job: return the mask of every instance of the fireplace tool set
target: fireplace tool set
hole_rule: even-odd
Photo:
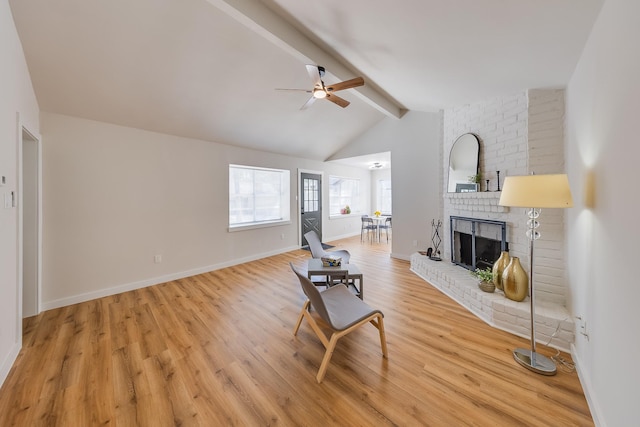
[[[440,252],[439,247],[442,241],[440,234],[440,229],[442,225],[442,221],[433,219],[432,222],[432,236],[431,238],[434,248],[429,248],[427,255],[431,260],[437,261],[441,261]]]

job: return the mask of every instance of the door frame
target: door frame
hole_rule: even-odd
[[[302,207],[301,203],[302,201],[300,196],[302,188],[302,180],[301,176],[303,172],[304,173],[320,175],[322,188],[321,189],[321,202],[323,207],[325,203],[324,178],[324,172],[316,170],[297,168],[297,191],[296,195],[297,205],[298,233],[297,243],[301,246],[302,240],[302,217],[301,213]],[[320,219],[322,228],[324,229],[324,210],[323,208]],[[318,236],[322,240],[322,236]]]
[[[17,243],[17,276],[18,280],[17,301],[18,322],[17,327],[19,332],[18,336],[21,337],[22,333],[24,278],[24,237],[23,233],[24,221],[24,204],[22,203],[24,196],[24,184],[23,180],[24,166],[24,158],[23,154],[24,136],[26,133],[30,140],[36,142],[36,188],[36,240],[36,247],[35,251],[36,263],[36,272],[35,270],[36,282],[35,291],[36,299],[35,303],[36,315],[41,312],[42,264],[42,231],[43,227],[42,210],[42,146],[41,137],[30,129],[27,125],[23,123],[18,112],[17,117],[17,198],[17,224],[18,228],[17,232],[18,236]]]

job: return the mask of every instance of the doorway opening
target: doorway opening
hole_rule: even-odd
[[[334,158],[330,162],[368,170],[370,178],[368,187],[363,187],[360,207],[362,216],[375,216],[374,221],[378,221],[377,216],[384,220],[389,219],[389,221],[378,223],[381,227],[377,228],[376,236],[379,236],[378,232],[382,229],[384,230],[385,240],[376,239],[379,242],[391,243],[385,246],[392,252],[393,243],[392,236],[393,196],[392,167],[392,157],[390,151],[387,151],[346,158]],[[359,235],[363,231],[359,229]]]
[[[42,238],[41,191],[41,141],[31,132],[20,124],[19,129],[18,154],[18,239],[19,244],[18,257],[18,305],[22,314],[22,318],[30,317],[40,313],[41,285],[41,254]]]

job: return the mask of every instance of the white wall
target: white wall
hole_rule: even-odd
[[[638,117],[640,113],[640,58],[638,54],[640,3],[636,0],[606,0],[567,89],[567,164],[574,200],[574,208],[568,210],[568,238],[570,301],[573,313],[586,319],[588,339],[578,334],[573,353],[579,364],[582,383],[588,396],[593,415],[598,425],[617,426],[637,425],[640,418],[637,387],[640,382],[640,370],[637,360],[640,350],[638,307],[640,300],[640,287],[638,275],[640,193],[634,187],[638,177],[638,160],[640,156],[640,144],[638,140]]]
[[[328,207],[328,178],[330,174],[359,178],[366,191],[363,203],[369,204],[370,171],[336,164],[305,160],[203,141],[183,138],[71,117],[42,112],[41,127],[44,141],[43,154],[44,231],[43,240],[43,308],[48,309],[207,271],[290,250],[299,247],[298,208],[295,200],[291,206],[291,224],[228,233],[228,163],[286,169],[291,170],[291,196],[294,201],[297,194],[297,168],[324,172],[324,206]],[[360,220],[358,216],[329,220],[329,208],[323,211],[323,237],[326,242],[338,236],[359,234]],[[162,263],[154,263],[155,254],[162,255]]]
[[[18,137],[17,112],[23,125],[33,133],[38,133],[38,106],[32,86],[24,55],[12,18],[8,2],[4,0],[0,0],[0,156],[0,176],[6,176],[6,186],[0,186],[0,296],[0,371],[0,385],[5,378],[20,348],[21,342],[21,319],[18,301],[17,245],[18,231],[17,208],[4,209],[4,195],[13,191],[17,194],[18,189],[17,176],[17,145]]]
[[[409,111],[400,119],[386,118],[351,143],[346,148],[332,156],[332,159],[355,157],[372,153],[391,152],[391,167],[393,219],[392,257],[409,260],[412,253],[418,250],[424,250],[431,245],[431,219],[441,219],[442,201],[440,164],[442,156],[442,113],[426,113]],[[412,245],[415,239],[417,246]]]

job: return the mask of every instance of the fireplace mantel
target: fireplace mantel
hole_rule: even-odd
[[[501,192],[468,192],[466,193],[445,193],[445,197],[454,209],[472,212],[506,213],[510,211],[508,207],[498,206]]]

